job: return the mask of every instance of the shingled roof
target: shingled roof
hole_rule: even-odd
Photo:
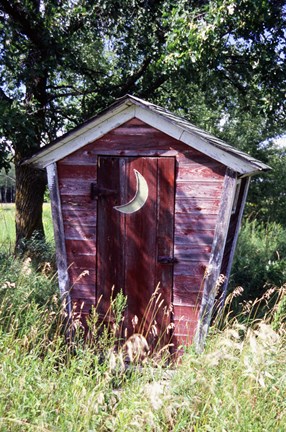
[[[59,160],[77,150],[87,144],[94,141],[107,133],[113,129],[123,124],[133,118],[137,118],[180,141],[223,163],[242,175],[252,175],[262,171],[266,171],[271,168],[260,161],[241,151],[231,146],[222,140],[197,127],[185,119],[159,106],[130,95],[126,95],[118,100],[98,115],[93,117],[51,143],[29,159],[24,162],[25,164],[30,163],[39,168],[43,168]]]

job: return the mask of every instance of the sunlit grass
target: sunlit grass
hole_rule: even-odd
[[[66,431],[159,432],[180,431],[189,432],[226,431],[230,432],[261,431],[281,432],[286,430],[286,385],[285,286],[269,292],[269,296],[274,295],[278,302],[264,319],[243,323],[234,318],[228,323],[229,301],[224,322],[212,327],[204,353],[199,355],[190,347],[177,363],[154,362],[149,356],[140,367],[118,368],[110,362],[110,340],[96,338],[97,344],[83,345],[81,336],[75,337],[72,349],[65,341],[61,327],[63,315],[58,299],[55,276],[37,272],[27,263],[8,255],[1,254],[0,262],[0,431]],[[94,325],[93,330],[96,334],[98,326]],[[269,304],[274,304],[269,297]],[[245,312],[250,305],[245,305]]]
[[[192,347],[186,349],[182,358],[176,363],[167,363],[149,355],[142,364],[125,369],[122,365],[120,354],[113,346],[118,346],[118,341],[110,339],[107,334],[98,332],[99,326],[95,316],[91,326],[95,344],[84,345],[79,325],[74,327],[76,333],[72,345],[67,344],[64,335],[64,311],[60,304],[55,273],[42,271],[41,267],[36,270],[27,259],[23,261],[14,257],[9,251],[15,241],[14,220],[14,205],[0,204],[0,246],[9,246],[0,252],[0,432],[52,431],[67,432],[125,432],[207,432],[211,431],[220,432],[281,432],[286,430],[286,328],[286,285],[269,289],[260,300],[246,302],[239,299],[235,292],[228,298],[222,320],[217,319],[211,329],[204,352],[198,355]],[[52,224],[49,204],[44,205],[46,237],[52,239]],[[240,317],[232,315],[233,299],[241,304]],[[264,317],[257,320],[256,308],[258,303],[263,304]],[[123,306],[122,302],[116,303],[119,314]]]
[[[5,204],[1,203],[0,206],[0,243],[1,247],[5,247],[11,249],[15,241],[15,204]]]
[[[0,246],[5,249],[12,250],[14,246],[15,240],[15,204],[11,203],[8,204],[4,203],[0,203]],[[44,203],[43,208],[43,219],[44,227],[46,238],[49,243],[53,243],[53,232],[50,203]]]

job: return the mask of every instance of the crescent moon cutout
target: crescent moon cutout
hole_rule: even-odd
[[[131,214],[141,209],[144,205],[148,197],[148,185],[145,179],[138,171],[134,169],[134,171],[136,178],[136,191],[134,197],[127,203],[119,206],[115,206],[114,209],[122,213],[127,214]]]

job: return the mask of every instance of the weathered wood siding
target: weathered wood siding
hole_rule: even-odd
[[[97,167],[95,158],[89,165],[87,160],[82,161],[82,154],[78,150],[78,154],[73,163],[68,157],[58,163],[59,188],[61,196],[62,214],[64,227],[68,266],[68,272],[71,286],[70,295],[74,304],[83,314],[87,314],[95,303],[95,276],[96,254],[96,201],[91,199],[90,191],[91,183],[96,181],[96,173]]]
[[[177,155],[177,185],[175,205],[175,257],[179,260],[174,269],[173,300],[176,344],[189,343],[195,332],[202,298],[204,277],[210,258],[219,209],[226,167],[196,151],[185,150]]]
[[[210,258],[219,209],[226,167],[218,162],[187,146],[137,119],[133,119],[113,130],[94,142],[89,144],[66,157],[57,163],[66,245],[72,300],[79,303],[84,302],[83,311],[87,314],[96,300],[95,273],[96,261],[97,201],[91,199],[90,188],[97,178],[97,159],[99,155],[128,156],[172,156],[176,158],[176,165],[174,255],[177,261],[174,265],[173,282],[173,300],[176,343],[190,342],[196,328],[201,300],[204,275]]]

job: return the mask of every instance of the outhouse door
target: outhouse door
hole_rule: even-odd
[[[170,322],[170,314],[165,315],[162,311],[171,305],[172,297],[173,265],[174,199],[175,169],[175,157],[122,157],[100,156],[98,159],[96,192],[98,201],[97,218],[97,277],[96,290],[97,300],[101,299],[99,303],[99,312],[104,315],[109,307],[112,288],[115,296],[120,290],[127,296],[127,307],[124,320],[124,325],[130,333],[139,329],[143,322],[146,330],[150,323],[151,312],[146,316],[149,301],[159,283],[160,285],[160,297],[157,305],[163,300],[156,320],[159,332]],[[132,322],[135,315],[138,319],[138,323],[134,330]]]

